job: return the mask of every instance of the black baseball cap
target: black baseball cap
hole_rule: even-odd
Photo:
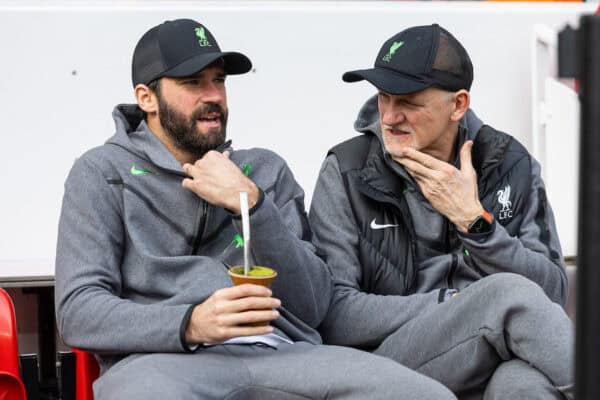
[[[137,44],[133,54],[132,67],[132,82],[134,87],[138,84],[147,84],[156,79],[163,77],[183,77],[193,75],[219,59],[224,59],[224,67],[227,74],[242,74],[248,72],[252,67],[251,61],[243,54],[236,52],[222,52],[215,38],[205,26],[191,19],[178,19],[171,21],[166,21],[152,28],[144,34]]]
[[[414,93],[432,86],[451,91],[457,91],[461,89],[470,90],[473,79],[473,68],[469,55],[461,44],[448,31],[436,24],[412,27],[398,33],[385,42],[379,52],[374,64],[374,68],[346,72],[342,78],[345,82],[353,82],[366,80],[384,92],[397,95]]]

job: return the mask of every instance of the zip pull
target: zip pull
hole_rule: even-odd
[[[221,152],[221,153],[231,146],[232,140],[227,140],[216,148],[215,147],[215,151]]]

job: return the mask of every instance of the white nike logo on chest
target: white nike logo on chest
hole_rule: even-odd
[[[399,225],[395,224],[385,224],[381,225],[376,223],[376,219],[374,219],[371,221],[370,228],[375,230],[378,229],[382,229],[392,227],[396,227]]]

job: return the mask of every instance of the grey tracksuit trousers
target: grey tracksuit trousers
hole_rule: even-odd
[[[374,353],[391,358],[408,367],[435,379],[448,387],[462,399],[483,399],[487,400],[506,399],[556,399],[573,398],[573,358],[574,332],[568,317],[559,305],[550,301],[540,287],[527,279],[515,274],[495,274],[475,282],[442,304],[427,309],[401,327],[376,349]]]
[[[348,399],[450,400],[456,398],[449,390],[433,380],[408,369],[391,360],[353,349],[333,346],[314,345],[304,342],[297,342],[291,345],[285,344],[276,349],[254,345],[222,345],[201,349],[194,353],[160,353],[129,356],[116,364],[97,380],[94,386],[95,399],[126,400],[162,400],[166,399],[189,400],[208,399],[253,400]]]

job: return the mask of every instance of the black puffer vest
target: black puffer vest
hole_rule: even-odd
[[[367,292],[385,295],[405,295],[413,293],[417,286],[416,240],[413,225],[428,221],[413,221],[403,194],[407,183],[403,178],[391,170],[385,161],[380,140],[373,134],[367,133],[348,140],[332,148],[328,153],[336,155],[348,197],[359,230],[359,256],[363,270],[361,288]],[[497,222],[503,225],[511,236],[517,236],[531,184],[531,159],[526,149],[509,135],[485,125],[477,133],[472,151],[473,164],[478,176],[479,198],[484,208],[493,215]],[[452,253],[464,250],[453,229],[448,242],[455,244]],[[371,229],[376,220],[378,224],[397,224],[397,229]]]

